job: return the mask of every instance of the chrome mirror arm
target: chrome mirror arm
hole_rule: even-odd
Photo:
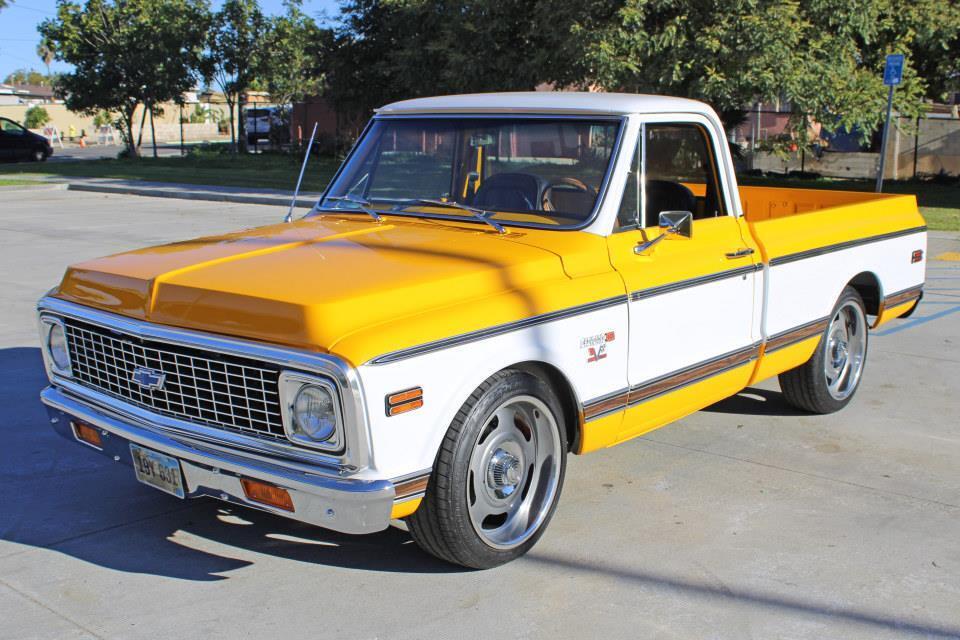
[[[640,243],[634,247],[634,253],[639,256],[656,245],[670,234],[677,234],[677,227],[667,227],[661,234],[652,240],[645,241]]]
[[[689,238],[692,237],[692,220],[693,216],[692,212],[686,211],[662,211],[659,215],[659,226],[663,230],[661,234],[652,240],[645,240],[633,248],[636,255],[641,255],[670,235],[676,235]]]

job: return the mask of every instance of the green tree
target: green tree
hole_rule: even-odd
[[[48,112],[42,107],[38,105],[30,108],[25,112],[24,119],[24,126],[29,129],[37,129],[41,128],[48,123],[51,119]]]
[[[616,90],[672,94],[705,100],[723,114],[728,124],[736,124],[745,106],[757,101],[784,101],[793,109],[792,128],[800,135],[812,117],[828,130],[858,131],[865,140],[882,124],[886,94],[881,75],[885,54],[898,52],[907,55],[904,83],[896,93],[896,110],[909,117],[921,112],[930,89],[951,72],[940,68],[941,56],[930,56],[957,35],[957,10],[949,0],[860,0],[853,11],[848,0],[714,0],[705,3],[676,0],[623,0],[612,13],[584,12],[572,22],[570,43],[580,51],[569,55],[573,63],[558,77],[559,81]]]
[[[264,51],[263,44],[266,27],[266,20],[256,0],[226,0],[220,10],[214,15],[207,42],[208,55],[205,62],[206,76],[214,80],[224,94],[230,113],[230,131],[234,150],[246,151],[247,145],[243,110],[246,93],[250,89],[263,65],[262,56]],[[236,107],[238,126],[235,130],[233,116]]]
[[[83,6],[68,0],[58,0],[57,16],[42,23],[38,29],[57,59],[73,65],[73,71],[58,76],[54,89],[71,110],[93,115],[102,110],[119,113],[122,132],[131,156],[138,155],[133,133],[133,116],[141,104],[150,112],[160,102],[182,100],[182,94],[195,86],[209,17],[207,0],[87,0]]]
[[[488,91],[531,90],[554,74],[551,68],[562,63],[554,54],[559,38],[569,37],[569,22],[565,26],[555,19],[554,5],[563,6],[563,0],[345,0],[341,5],[341,26],[332,34],[324,33],[320,36],[327,39],[323,63],[328,72],[329,95],[342,113],[355,115],[357,122],[365,120],[376,106],[393,100],[442,93]]]
[[[857,131],[866,139],[882,124],[886,94],[881,75],[885,54],[898,52],[907,55],[904,83],[897,91],[896,110],[908,117],[922,112],[925,100],[941,97],[960,83],[960,3],[952,0],[732,0],[342,0],[341,21],[324,54],[328,95],[340,110],[365,120],[372,108],[387,101],[430,94],[477,91],[532,89],[543,82],[563,87],[677,95],[707,101],[715,107],[729,126],[740,122],[745,108],[758,101],[781,102],[793,109],[792,127],[800,136],[813,118],[829,130]]]
[[[271,53],[267,56],[261,56],[259,75],[272,100],[278,104],[285,105],[309,95],[316,95],[321,92],[324,80],[320,59],[323,42],[323,33],[314,20],[302,12],[302,0],[284,0],[285,14],[268,19],[263,45],[264,50]]]
[[[8,75],[3,81],[8,84],[24,84],[46,86],[51,85],[50,76],[33,69],[18,69]]]

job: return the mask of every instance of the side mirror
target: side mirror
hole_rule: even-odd
[[[660,228],[665,230],[663,235],[672,234],[688,238],[692,238],[692,213],[688,211],[662,211],[659,215],[659,224]]]
[[[640,255],[644,253],[661,241],[669,236],[674,235],[687,238],[692,238],[692,222],[693,216],[691,212],[687,211],[662,211],[659,215],[659,225],[663,232],[658,236],[652,240],[639,243],[634,249],[635,254]]]

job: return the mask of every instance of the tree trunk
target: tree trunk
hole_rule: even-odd
[[[247,144],[246,129],[244,113],[244,91],[238,92],[238,106],[237,110],[238,126],[238,146],[241,153],[246,154],[248,148]]]
[[[150,120],[152,140],[153,156],[156,159],[158,156],[156,136],[155,134],[154,117],[153,103],[151,103],[149,108],[150,110]]]
[[[147,111],[146,103],[145,103],[137,139],[136,146],[138,151],[142,143],[142,139],[143,131],[146,119]],[[137,151],[137,157],[140,153]],[[133,115],[131,114],[131,120]],[[134,111],[135,114],[135,108]]]
[[[227,98],[228,111],[230,127],[231,143],[231,150],[235,155],[237,152],[237,144],[236,133],[234,123],[234,102]],[[230,94],[224,93],[225,97]]]
[[[136,108],[135,104],[128,112],[123,112],[124,124],[127,132],[126,139],[127,147],[129,155],[132,159],[138,157],[137,148],[135,144],[132,129],[132,124]]]

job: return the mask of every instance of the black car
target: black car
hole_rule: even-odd
[[[53,153],[53,149],[47,139],[42,136],[31,132],[19,124],[7,118],[0,117],[0,160],[23,160],[44,161]]]

